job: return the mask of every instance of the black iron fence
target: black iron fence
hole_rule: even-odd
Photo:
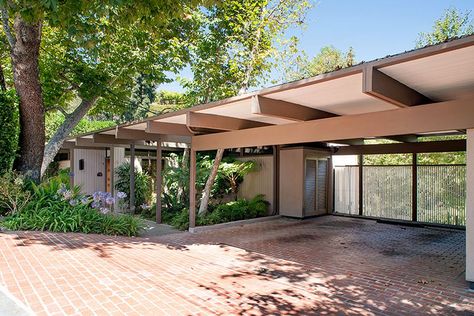
[[[465,205],[466,183],[465,177],[466,171],[465,165],[456,165],[415,165],[351,166],[335,167],[334,174],[334,212],[392,219],[411,220],[422,222],[465,226]],[[362,182],[359,176],[362,170]]]

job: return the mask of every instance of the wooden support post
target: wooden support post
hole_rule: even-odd
[[[69,151],[70,169],[70,175],[69,173],[70,181],[70,187],[72,188],[74,187],[75,167],[74,149],[75,148],[71,148]]]
[[[162,219],[162,200],[161,196],[162,190],[162,149],[161,142],[159,139],[157,142],[156,165],[157,163],[156,174],[156,221],[157,223],[161,223]]]
[[[413,152],[412,157],[412,221],[417,221],[417,208],[418,210],[417,203],[417,182],[418,184],[417,177],[417,154]]]
[[[273,207],[272,214],[277,215],[275,214],[279,214],[279,197],[280,175],[280,146],[278,145],[274,145],[273,148]]]
[[[470,285],[470,289],[474,290],[474,129],[468,129],[467,134],[466,166],[466,279]]]
[[[358,157],[359,163],[359,215],[362,216],[363,214],[363,155],[359,155],[359,159]]]
[[[196,151],[191,146],[190,155],[190,164],[189,168],[190,168],[189,191],[189,199],[190,203],[189,210],[189,229],[192,233],[193,228],[195,227],[196,211],[196,188],[195,184],[196,180]]]
[[[130,147],[130,190],[129,203],[130,211],[133,215],[134,214],[135,210],[135,144],[131,144]]]
[[[327,187],[327,213],[334,213],[334,198],[335,200],[334,191],[334,175],[333,160],[332,156],[328,158],[328,162]]]

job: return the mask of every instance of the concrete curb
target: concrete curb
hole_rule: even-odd
[[[273,216],[268,216],[251,219],[243,220],[236,221],[218,224],[206,226],[202,226],[191,228],[190,227],[188,231],[191,233],[197,233],[216,230],[224,228],[226,228],[238,226],[243,226],[249,224],[257,223],[262,222],[274,220],[281,218],[281,215],[275,215]]]
[[[12,295],[10,293],[4,286],[0,286],[0,315],[9,316],[30,316],[35,315],[31,309],[25,305],[18,299]]]

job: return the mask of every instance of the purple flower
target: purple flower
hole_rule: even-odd
[[[57,191],[58,196],[59,195],[62,195],[67,192],[67,188],[65,184],[61,183],[60,187]]]
[[[115,199],[114,198],[110,196],[111,197],[107,197],[105,201],[107,203],[105,204],[111,205],[115,203]]]
[[[147,210],[151,208],[151,206],[145,203],[141,205],[140,204],[140,208],[144,210]]]
[[[95,201],[91,204],[92,209],[93,208],[97,208],[96,209],[100,207],[100,203]]]
[[[118,193],[117,191],[117,198],[119,199],[123,199],[127,197],[127,194],[124,192],[119,191]]]
[[[70,190],[66,190],[66,192],[65,190],[63,194],[62,194],[64,199],[66,200],[70,200],[73,196],[73,192]]]
[[[101,198],[100,193],[102,192],[94,192],[92,195],[93,199],[95,202],[99,202]]]
[[[102,207],[101,209],[100,207],[100,212],[103,214],[107,214],[109,211],[109,209],[104,207]]]
[[[76,206],[79,202],[79,201],[75,199],[71,199],[69,202],[70,205],[72,206]]]
[[[81,201],[81,204],[85,205],[89,203],[89,199],[86,197],[82,197],[80,201]]]

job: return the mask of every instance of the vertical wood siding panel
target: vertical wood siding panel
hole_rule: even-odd
[[[259,194],[264,194],[266,199],[270,204],[269,211],[272,212],[273,210],[273,156],[253,156],[248,157],[240,157],[236,159],[243,161],[247,161],[251,160],[256,162],[259,166],[257,171],[249,173],[244,179],[239,188],[238,197],[241,198],[250,199],[254,197]]]
[[[75,172],[74,180],[74,184],[80,186],[83,193],[87,194],[91,194],[96,191],[105,191],[105,157],[106,153],[105,150],[79,149],[74,149],[74,174]],[[84,170],[79,170],[79,160],[84,158]],[[102,176],[98,177],[98,173],[102,173]]]

